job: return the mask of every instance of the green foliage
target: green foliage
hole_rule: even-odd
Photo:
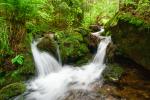
[[[47,3],[45,2],[48,0],[1,0],[0,3],[0,15],[4,18],[6,22],[8,27],[9,37],[10,41],[9,42],[12,49],[14,49],[18,46],[16,45],[20,45],[21,42],[23,42],[26,36],[26,29],[26,23],[29,21],[35,25],[40,25],[36,23],[39,22],[40,22],[42,18],[42,20],[46,20],[50,19],[45,10],[43,5]],[[32,33],[29,35],[27,35],[28,36],[31,38],[32,38]]]
[[[75,26],[80,25],[80,21],[82,21],[83,17],[83,9],[82,5],[84,2],[84,0],[52,0],[48,2],[51,3],[54,9],[53,11],[52,18],[53,18],[51,24],[52,22],[52,28],[54,24],[55,26],[55,28],[62,28],[60,29],[72,26]]]
[[[21,83],[17,82],[19,83],[15,83],[5,86],[7,87],[3,87],[0,91],[0,100],[7,100],[22,93],[25,92],[26,88],[25,84],[23,83]]]
[[[24,61],[23,66],[20,66],[17,70],[20,75],[26,75],[24,76],[30,75],[34,75],[35,71],[35,67],[34,62],[32,58],[32,54],[31,53],[27,53],[23,55],[24,57]]]
[[[71,63],[71,60],[74,60],[75,61],[81,57],[87,54],[88,52],[89,54],[89,51],[86,44],[84,42],[83,38],[81,34],[72,30],[71,32],[70,30],[68,31],[64,32],[66,33],[62,32],[57,32],[55,36],[56,36],[56,38],[58,41],[60,46],[60,50],[62,58],[63,61],[66,62],[70,62],[68,61],[69,59]]]
[[[127,6],[128,5],[132,5],[130,4],[134,5],[135,4],[134,0],[122,0],[121,3],[125,4]]]
[[[22,65],[24,61],[24,56],[20,55],[17,55],[16,57],[11,60],[12,64],[17,64]]]
[[[9,46],[8,33],[7,26],[5,21],[3,17],[0,17],[0,48],[1,54],[3,54],[2,51],[8,52],[11,51]]]
[[[32,54],[30,53],[26,53],[22,56],[24,56],[24,61],[23,65],[18,65],[17,69],[12,71],[6,72],[0,70],[0,88],[1,88],[9,84],[13,84],[12,83],[25,81],[31,77],[31,76],[35,74],[35,68],[34,63],[32,58]]]
[[[135,17],[129,13],[123,13],[125,14],[120,14],[118,17],[118,19],[123,20],[130,23],[131,24],[138,26],[144,25],[144,21],[142,19]]]
[[[146,13],[144,12],[150,13],[150,8],[149,4],[150,6],[150,1],[148,0],[140,0],[138,4],[137,11],[139,11],[141,13]]]
[[[119,8],[119,0],[111,0],[113,1],[107,0],[97,0],[93,2],[92,1],[90,8],[90,10],[86,12],[85,13],[84,15],[83,26],[87,27],[91,24],[97,23],[98,24],[106,24],[109,20],[110,19],[113,17],[118,10]]]
[[[39,5],[40,7],[39,3],[40,5],[42,1],[40,0],[1,0],[0,4],[1,6],[1,11],[3,15],[1,16],[3,16],[7,19],[5,20],[11,21],[13,20],[15,22],[22,22],[23,20],[25,21],[30,19],[36,16],[38,16],[37,14],[38,6],[40,9]]]

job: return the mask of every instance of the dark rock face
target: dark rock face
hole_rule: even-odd
[[[117,50],[123,55],[124,55],[129,58],[136,62],[138,64],[149,70],[150,70],[150,48],[149,44],[150,42],[150,38],[149,29],[143,26],[136,26],[131,23],[128,22],[128,21],[121,19],[119,19],[118,24],[114,26],[109,28],[110,32],[111,30],[112,35],[112,39],[114,43],[117,47]]]
[[[91,34],[88,36],[88,41],[89,41],[88,45],[89,49],[91,52],[92,53],[96,53],[98,45],[100,42],[100,38],[97,37]]]
[[[107,46],[106,53],[106,61],[110,63],[112,63],[114,60],[114,53],[116,49],[116,44],[115,46],[112,42]]]

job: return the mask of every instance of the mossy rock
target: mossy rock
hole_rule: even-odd
[[[57,54],[57,45],[53,38],[51,37],[49,36],[51,35],[46,34],[48,35],[45,35],[42,39],[37,45],[38,48],[42,51],[43,51],[47,52],[51,54],[56,58],[58,57]]]
[[[123,73],[124,71],[124,69],[120,66],[117,64],[111,64],[107,66],[103,73],[103,78],[104,76],[105,81],[118,81]]]
[[[71,30],[63,32],[58,32],[55,34],[58,44],[59,42],[60,52],[63,64],[64,63],[73,63],[77,62],[78,59],[82,58],[82,57],[87,55],[89,52],[88,46],[87,45],[83,37],[83,34],[82,34],[78,32],[76,31],[78,30]]]
[[[23,83],[13,83],[4,87],[0,90],[0,100],[9,100],[11,98],[21,94],[24,92],[25,92],[26,88],[25,84]]]
[[[95,32],[100,31],[101,27],[102,26],[96,25],[91,25],[90,24],[89,29],[91,29],[92,32]]]
[[[141,16],[143,15],[138,16],[138,14],[134,15],[130,12],[126,12],[120,11],[122,12],[119,12],[117,16],[116,16],[114,20],[117,19],[117,23],[113,25],[112,26],[111,21],[107,27],[107,31],[111,32],[112,36],[112,40],[113,42],[117,47],[116,51],[130,59],[138,64],[142,66],[146,69],[150,70],[150,45],[149,47],[150,39],[150,30],[149,32],[150,24],[150,18],[146,20],[144,20],[145,15]]]
[[[78,60],[75,64],[75,66],[81,66],[88,63],[91,59],[92,58],[92,54],[87,54],[86,56],[82,57],[79,59]]]
[[[75,31],[79,33],[83,36],[85,37],[89,35],[90,34],[90,30],[82,27],[78,28],[73,31]]]

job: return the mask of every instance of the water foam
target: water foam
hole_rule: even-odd
[[[60,100],[61,97],[65,95],[66,92],[72,89],[90,89],[89,85],[96,80],[101,78],[101,75],[106,66],[104,63],[105,56],[106,52],[107,45],[111,42],[111,37],[103,37],[98,47],[98,49],[93,61],[83,66],[79,67],[74,67],[69,65],[61,66],[61,65],[58,61],[54,59],[54,57],[49,54],[48,53],[39,51],[36,46],[37,42],[32,43],[32,49],[33,55],[38,73],[38,76],[40,76],[28,83],[27,86],[28,91],[30,91],[28,95],[26,95],[25,99],[28,100]]]

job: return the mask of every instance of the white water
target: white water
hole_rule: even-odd
[[[104,59],[105,57],[107,45],[111,42],[111,37],[102,37],[105,39],[102,39],[100,43],[96,54],[93,60],[93,61],[86,65],[80,67],[66,66],[61,66],[58,61],[55,60],[52,56],[45,52],[40,52],[37,48],[36,46],[37,42],[34,42],[32,45],[32,50],[35,61],[36,66],[38,73],[39,78],[38,76],[35,80],[33,80],[29,83],[28,84],[28,90],[33,90],[26,96],[26,100],[61,100],[60,98],[64,96],[67,91],[71,89],[90,89],[89,85],[96,80],[101,78],[102,71],[105,69]]]
[[[60,62],[59,64],[57,60],[56,62],[56,59],[52,56],[46,52],[42,52],[39,50],[38,50],[37,46],[36,46],[41,39],[40,39],[36,42],[35,41],[31,44],[32,50],[32,52],[34,59],[37,70],[37,73],[39,77],[43,77],[51,73],[52,72],[56,72],[60,70],[61,68]]]

